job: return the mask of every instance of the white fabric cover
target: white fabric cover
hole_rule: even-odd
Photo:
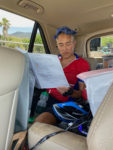
[[[106,68],[108,69],[103,69],[91,71],[82,73],[77,76],[79,78],[83,80],[84,80],[84,81],[86,85],[88,99],[90,106],[93,116],[94,116],[102,101],[110,86],[113,82],[113,68]]]
[[[17,48],[17,50],[24,54],[25,58],[25,65],[23,78],[19,89],[18,103],[17,108],[16,118],[15,127],[15,132],[17,132],[22,131],[27,129],[28,125],[28,118],[30,113],[32,101],[33,94],[35,83],[35,77],[32,70],[32,67],[29,60],[28,52],[19,48]]]

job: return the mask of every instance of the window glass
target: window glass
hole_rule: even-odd
[[[29,50],[28,49],[29,44],[32,31],[34,23],[35,22],[31,20],[24,17],[22,17],[18,15],[5,11],[0,9],[0,45],[13,48],[17,48],[18,47],[25,50]]]
[[[40,33],[40,31],[38,29],[37,32],[34,44],[33,52],[36,53],[45,53],[45,51],[44,47]]]
[[[8,12],[4,10],[0,9],[0,45],[2,46],[14,48],[20,48],[24,50],[28,50],[29,45],[32,32],[33,28],[35,22],[31,20],[21,16],[17,15],[13,13]],[[37,34],[35,40],[33,52],[44,53],[46,53],[45,52],[42,40],[40,34],[39,30],[37,30]]]
[[[100,58],[104,55],[113,54],[113,35],[105,35],[107,36],[102,36],[97,38],[93,38],[92,40],[90,40],[89,52],[88,50],[89,54],[88,52],[89,57]]]

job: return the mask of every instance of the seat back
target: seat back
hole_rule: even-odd
[[[84,58],[87,62],[88,60],[88,62],[90,66],[91,71],[92,70],[96,70],[99,64],[102,64],[103,61],[102,58]]]
[[[93,120],[88,134],[87,141],[88,146],[88,150],[113,150],[113,82],[107,93],[97,112],[96,113],[96,114]]]
[[[25,61],[24,59],[24,55],[17,51],[9,48],[1,47],[0,48],[0,149],[3,150],[8,150],[12,139],[14,127],[15,118],[16,112],[17,102],[18,92],[19,86],[21,82],[24,70],[24,65]]]

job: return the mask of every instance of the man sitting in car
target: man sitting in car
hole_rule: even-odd
[[[61,87],[49,89],[47,89],[47,91],[49,94],[49,98],[47,104],[47,109],[41,114],[37,117],[35,121],[41,122],[49,124],[55,124],[59,121],[54,114],[52,107],[54,105],[52,104],[66,102],[74,98],[75,102],[77,98],[82,98],[84,99],[83,93],[84,93],[85,86],[84,82],[78,79],[77,76],[80,73],[88,71],[90,69],[89,65],[87,61],[80,57],[75,53],[74,54],[75,44],[76,46],[75,36],[76,32],[67,27],[62,27],[57,29],[55,37],[57,46],[60,53],[59,58],[60,61],[64,72],[67,79],[70,85],[70,87]]]

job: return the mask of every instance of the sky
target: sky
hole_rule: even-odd
[[[14,14],[0,9],[0,23],[2,21],[2,17],[3,19],[4,17],[9,20],[9,21],[11,25],[11,26],[16,27],[32,27],[34,23],[33,21],[20,16]]]

